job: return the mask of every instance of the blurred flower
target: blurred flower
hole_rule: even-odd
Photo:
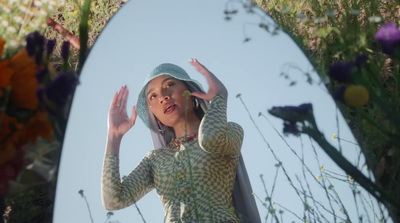
[[[324,165],[320,165],[320,171],[323,171],[324,169]]]
[[[343,98],[345,103],[350,106],[355,107],[361,107],[367,104],[369,100],[369,93],[367,89],[363,86],[359,85],[351,85],[347,87],[343,94]]]
[[[327,11],[326,14],[328,17],[331,17],[335,15],[335,12],[333,11]]]
[[[350,177],[347,179],[351,182],[355,181],[354,180],[352,177]]]
[[[14,73],[11,79],[12,90],[11,95],[11,100],[13,104],[17,108],[36,109],[38,105],[38,100],[35,94],[36,90],[38,86],[38,82],[36,78],[36,73],[37,67],[33,59],[28,56],[28,52],[26,50],[22,50],[11,58],[10,66]]]
[[[332,138],[333,140],[337,140],[337,135],[335,134],[333,134]]]
[[[79,83],[79,80],[77,76],[74,72],[65,72],[60,74],[55,78],[55,79],[44,88],[43,89],[39,89],[39,93],[37,94],[44,94],[48,100],[52,101],[55,105],[61,108],[66,104],[69,98],[74,92],[76,87]]]
[[[308,103],[307,103],[296,106],[292,106],[274,107],[268,111],[270,114],[290,122],[301,122],[306,120],[312,113],[312,104]]]
[[[61,51],[61,55],[64,60],[64,61],[68,60],[69,54],[70,42],[68,41],[64,41],[62,44]]]
[[[379,16],[372,16],[368,17],[369,22],[376,23],[378,23],[382,21],[382,18]]]
[[[56,40],[54,39],[50,39],[48,41],[47,39],[46,45],[46,49],[48,57],[50,55],[51,55],[54,49],[56,44]]]
[[[344,102],[344,98],[343,97],[345,89],[346,91],[346,86],[341,86],[339,87],[334,90],[332,95],[334,99]]]
[[[375,40],[379,42],[380,43],[382,47],[382,51],[390,56],[394,56],[395,50],[395,49],[400,42],[400,31],[397,27],[395,23],[387,23],[383,25],[382,25],[379,30],[374,36]]]
[[[353,62],[348,62],[340,61],[331,65],[329,71],[329,76],[333,79],[339,82],[345,83],[349,78],[353,69],[355,68],[355,63]]]
[[[355,15],[359,15],[360,14],[360,10],[356,9],[352,9],[351,11],[350,9],[350,14]]]
[[[319,174],[317,177],[318,180],[321,180],[322,178],[321,174],[320,176]]]
[[[296,122],[292,121],[285,121],[284,124],[283,132],[285,135],[292,134],[296,136],[299,136],[300,134],[300,132],[297,126]]]
[[[361,54],[358,56],[357,57],[355,61],[355,65],[359,68],[360,68],[362,64],[366,62],[368,59],[368,55],[366,54]]]
[[[38,111],[31,117],[22,130],[18,132],[19,136],[25,141],[28,142],[36,143],[37,138],[40,137],[50,141],[52,140],[52,136],[53,128],[51,123],[47,114],[47,112],[43,111]]]

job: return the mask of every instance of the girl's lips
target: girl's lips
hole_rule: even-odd
[[[164,106],[164,114],[169,114],[171,113],[175,110],[175,106],[177,105],[173,104],[168,104]]]

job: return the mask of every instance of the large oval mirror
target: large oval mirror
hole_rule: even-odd
[[[54,222],[102,222],[106,221],[135,222],[164,222],[163,210],[155,189],[148,194],[133,206],[114,212],[113,216],[108,215],[101,202],[101,174],[107,131],[107,114],[113,94],[125,83],[131,89],[127,105],[131,108],[136,102],[137,96],[147,74],[158,64],[169,62],[183,67],[193,78],[198,80],[207,88],[206,80],[189,64],[189,58],[197,58],[225,84],[229,91],[228,108],[228,119],[238,123],[244,128],[245,136],[242,148],[242,153],[252,185],[261,218],[265,219],[270,210],[262,205],[272,196],[275,211],[282,211],[283,222],[299,221],[298,216],[303,217],[304,205],[294,188],[300,190],[310,187],[315,200],[328,207],[329,203],[324,190],[317,185],[321,165],[333,173],[346,177],[340,169],[316,146],[318,162],[309,138],[292,136],[281,138],[274,128],[282,134],[282,121],[267,114],[266,110],[277,105],[298,105],[305,102],[312,102],[319,126],[328,138],[340,132],[341,137],[350,141],[354,140],[343,119],[337,112],[334,102],[300,50],[290,38],[282,32],[272,35],[259,27],[260,20],[272,24],[261,10],[255,9],[255,13],[247,13],[241,4],[222,0],[174,0],[168,1],[130,0],[111,20],[98,38],[90,53],[81,75],[81,83],[75,95],[63,150],[56,196]],[[120,158],[120,175],[128,175],[147,152],[153,148],[149,131],[139,119],[136,124],[123,139]],[[358,219],[349,184],[330,178],[353,220]],[[354,144],[342,142],[341,149],[351,161],[357,162],[359,152]],[[312,174],[308,173],[293,152],[303,157]],[[224,13],[226,9],[239,11],[227,20]],[[290,176],[291,183],[278,164],[280,160]],[[332,205],[337,215],[345,219],[337,204]],[[267,142],[262,137],[250,118],[250,113]],[[258,117],[260,111],[271,121],[271,125],[263,116]],[[305,198],[311,204],[316,204],[311,198]],[[307,73],[313,81],[309,85]],[[246,104],[249,114],[241,101]],[[331,143],[337,145],[336,140]],[[240,98],[235,97],[240,93]]]

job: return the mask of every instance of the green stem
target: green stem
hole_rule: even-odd
[[[389,203],[396,207],[399,207],[400,203],[391,196],[386,193],[382,188],[375,184],[369,179],[366,177],[355,167],[339,152],[332,145],[327,142],[324,136],[316,127],[312,128],[307,127],[303,128],[302,132],[312,137],[320,146],[331,159],[349,175],[371,194],[379,201],[383,203]]]

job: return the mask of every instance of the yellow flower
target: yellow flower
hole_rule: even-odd
[[[78,10],[75,10],[71,12],[70,15],[75,16],[78,14]]]
[[[324,165],[320,165],[320,171],[323,171],[324,167]]]
[[[88,25],[91,26],[92,24],[92,20],[88,20]]]
[[[272,205],[275,205],[275,202],[272,202]]]
[[[337,140],[337,135],[335,134],[333,134],[332,138],[333,140]]]
[[[321,174],[320,176],[319,174],[317,177],[318,180],[321,180],[322,178]]]
[[[359,85],[349,85],[344,92],[343,97],[346,104],[352,107],[361,107],[367,104],[369,100],[369,93],[367,89],[363,86]]]
[[[351,182],[355,181],[354,180],[352,177],[350,177],[347,179]]]

